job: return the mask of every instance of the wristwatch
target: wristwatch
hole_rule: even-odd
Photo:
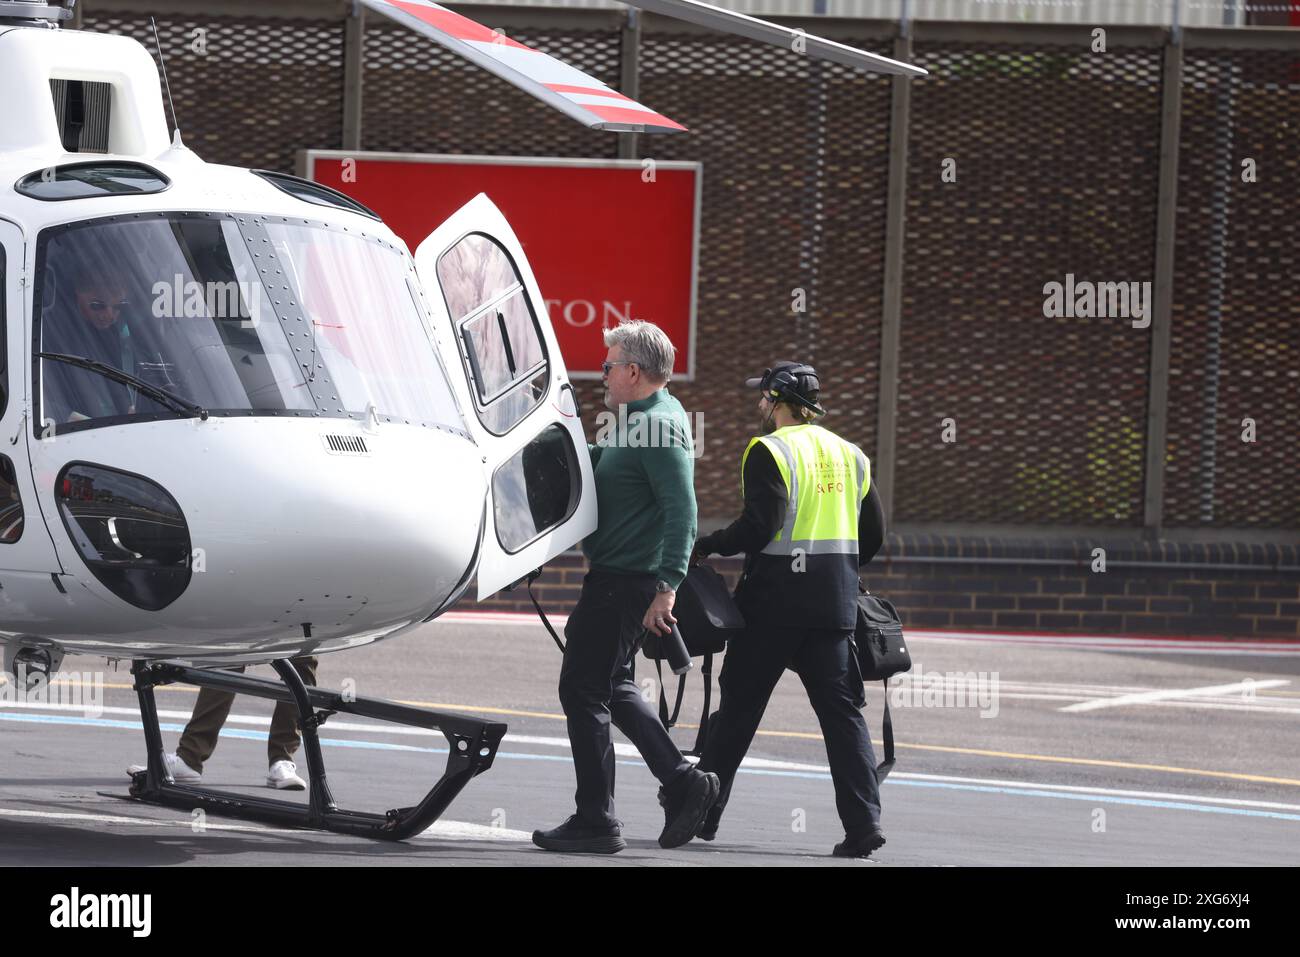
[[[665,581],[661,579],[656,581],[656,592],[661,594],[671,592],[675,590]]]

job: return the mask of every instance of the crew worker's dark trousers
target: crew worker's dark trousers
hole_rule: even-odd
[[[750,626],[742,636],[729,640],[719,680],[721,691],[719,711],[710,724],[707,742],[698,769],[718,773],[722,786],[715,812],[720,814],[728,800],[736,772],[755,735],[776,684],[787,667],[797,672],[802,680],[822,730],[833,781],[838,812],[847,833],[879,827],[881,811],[877,764],[863,714],[864,692],[857,663],[852,658],[849,630],[771,629]]]
[[[566,644],[559,684],[559,697],[565,714],[577,779],[576,804],[579,816],[594,826],[614,822],[615,758],[610,726],[611,721],[638,749],[653,775],[665,786],[690,767],[634,681],[633,660],[645,634],[641,621],[655,594],[655,576],[628,575],[592,570],[585,576],[580,598],[565,627]]]

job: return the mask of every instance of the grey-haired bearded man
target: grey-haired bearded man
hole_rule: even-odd
[[[533,832],[533,843],[547,850],[613,854],[626,847],[614,809],[615,759],[610,722],[632,741],[661,785],[658,798],[665,811],[665,826],[658,843],[668,849],[691,841],[720,791],[718,776],[697,771],[683,756],[634,681],[633,658],[648,632],[665,635],[672,631],[675,591],[685,577],[697,527],[690,428],[684,408],[667,390],[676,351],[664,332],[649,322],[629,322],[604,332],[608,353],[602,369],[606,403],[618,425],[590,446],[598,503],[598,527],[582,544],[591,568],[584,579],[581,595],[565,626],[566,644],[559,685],[577,777],[576,813],[556,828]]]

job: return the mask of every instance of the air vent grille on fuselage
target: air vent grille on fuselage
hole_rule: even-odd
[[[72,152],[107,153],[109,145],[110,115],[112,96],[112,85],[108,83],[83,80],[50,79],[50,86],[61,139],[65,150]]]
[[[325,434],[323,437],[327,448],[330,452],[338,454],[346,454],[369,455],[369,450],[363,437],[337,434]]]

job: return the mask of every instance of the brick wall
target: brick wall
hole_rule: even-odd
[[[1300,638],[1300,566],[1296,546],[1225,544],[1115,543],[1106,545],[1106,572],[1092,572],[1094,541],[1052,544],[1002,539],[892,534],[864,576],[869,588],[894,602],[908,627],[981,631],[1085,633],[1112,635],[1195,635],[1248,638]],[[554,560],[533,587],[547,613],[567,614],[577,599],[586,565],[580,554],[569,553]],[[459,609],[532,611],[524,587],[477,605],[464,601]],[[739,559],[714,559],[710,562],[734,584],[740,569]]]

